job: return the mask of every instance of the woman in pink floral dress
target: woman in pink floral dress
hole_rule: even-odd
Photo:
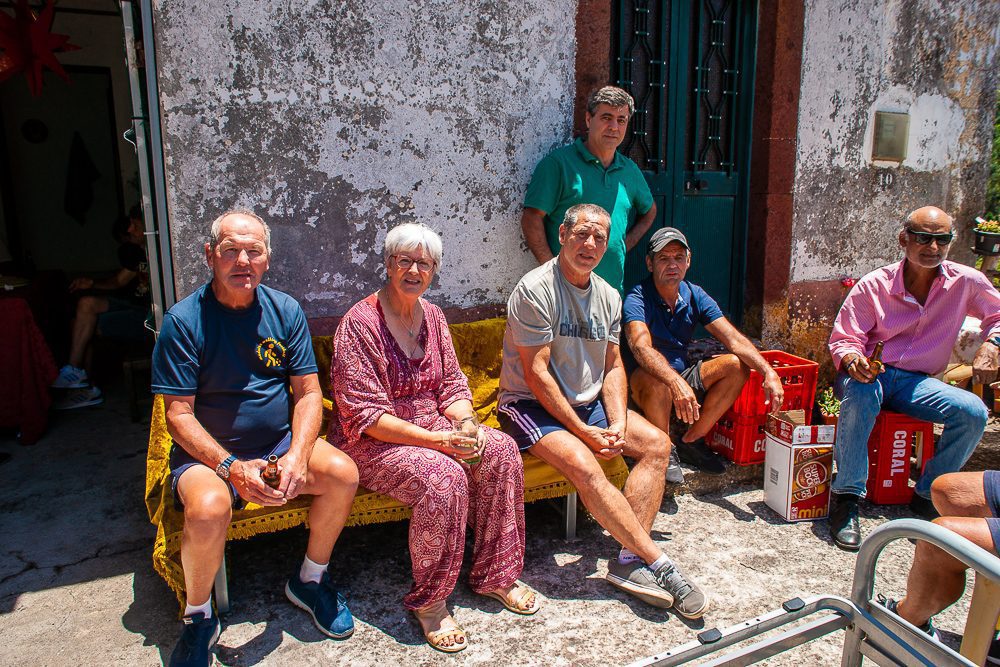
[[[467,636],[448,611],[446,601],[456,583],[462,563],[467,522],[474,530],[473,564],[468,582],[474,592],[495,598],[517,614],[532,614],[539,610],[535,592],[517,580],[523,566],[525,539],[523,503],[523,466],[513,439],[499,431],[482,426],[475,437],[466,438],[453,434],[452,420],[474,415],[468,383],[459,366],[445,318],[440,308],[421,298],[441,263],[441,239],[425,225],[408,223],[392,229],[386,236],[384,255],[388,281],[379,291],[354,305],[343,318],[334,337],[332,380],[335,408],[329,436],[357,463],[361,486],[393,497],[413,507],[409,538],[414,584],[402,603],[417,616],[429,644],[440,651],[455,652],[467,647]]]

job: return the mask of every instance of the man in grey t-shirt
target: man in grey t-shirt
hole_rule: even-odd
[[[700,618],[708,607],[708,596],[669,559],[649,535],[662,499],[670,446],[668,436],[627,407],[627,380],[619,353],[621,299],[616,289],[593,272],[607,249],[610,219],[606,210],[590,203],[568,208],[559,230],[560,254],[523,277],[509,299],[500,384],[499,419],[502,427],[519,445],[558,469],[577,489],[584,504],[602,526],[624,546],[617,557],[608,562],[608,582],[658,607],[671,607],[687,618]],[[623,454],[636,461],[622,493],[606,479],[597,459],[608,459]]]

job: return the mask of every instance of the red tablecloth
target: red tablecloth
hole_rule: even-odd
[[[41,437],[47,427],[47,415],[51,400],[48,388],[58,373],[55,362],[25,300],[19,297],[6,296],[0,299],[0,375],[4,378],[0,382],[0,426],[20,428],[22,444],[33,444]]]

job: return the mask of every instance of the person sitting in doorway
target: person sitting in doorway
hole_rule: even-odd
[[[686,432],[674,441],[666,479],[673,484],[684,481],[679,461],[711,474],[722,474],[726,468],[724,460],[705,446],[704,437],[738,397],[753,368],[762,376],[764,394],[772,412],[780,410],[785,395],[780,378],[749,340],[726,319],[717,304],[701,287],[684,279],[691,264],[691,250],[685,235],[673,227],[664,227],[651,236],[645,262],[652,275],[632,289],[624,301],[623,324],[634,363],[630,377],[631,395],[646,417],[658,428],[669,433],[671,418],[688,425]],[[687,349],[699,324],[732,352],[690,365],[687,360]]]
[[[70,285],[70,292],[87,292],[78,299],[72,328],[69,358],[52,385],[53,389],[76,389],[54,404],[55,409],[74,409],[103,403],[102,391],[91,384],[89,376],[84,368],[90,345],[96,333],[118,340],[139,340],[144,336],[144,325],[150,306],[149,269],[144,242],[144,225],[141,209],[136,205],[123,217],[114,222],[112,234],[119,241],[118,256],[120,268],[112,277],[97,280],[85,277],[75,279]]]

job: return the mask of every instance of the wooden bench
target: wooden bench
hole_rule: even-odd
[[[148,451],[145,500],[150,519],[157,529],[153,552],[153,566],[175,593],[182,608],[184,603],[184,581],[180,558],[180,544],[183,526],[183,514],[175,509],[170,482],[169,457],[172,441],[167,431],[162,396],[154,398]],[[472,390],[474,408],[484,424],[497,427],[495,412],[498,390],[504,321],[501,317],[450,326],[457,354]],[[234,511],[227,539],[245,539],[258,534],[273,532],[307,524],[310,498],[298,498],[281,507],[263,507],[250,503],[245,509]],[[575,489],[558,471],[531,454],[522,454],[525,468],[525,502],[564,497],[564,527],[567,540],[575,536],[577,499]],[[359,487],[346,526],[353,526],[409,519],[410,508],[390,497]],[[332,345],[331,336],[314,336],[313,340],[324,396],[330,397],[329,374]],[[600,462],[608,478],[620,489],[624,484],[629,472],[623,458]],[[216,576],[215,597],[218,611],[223,614],[229,609],[226,567],[225,560]],[[326,418],[331,406],[327,397],[324,402]]]

